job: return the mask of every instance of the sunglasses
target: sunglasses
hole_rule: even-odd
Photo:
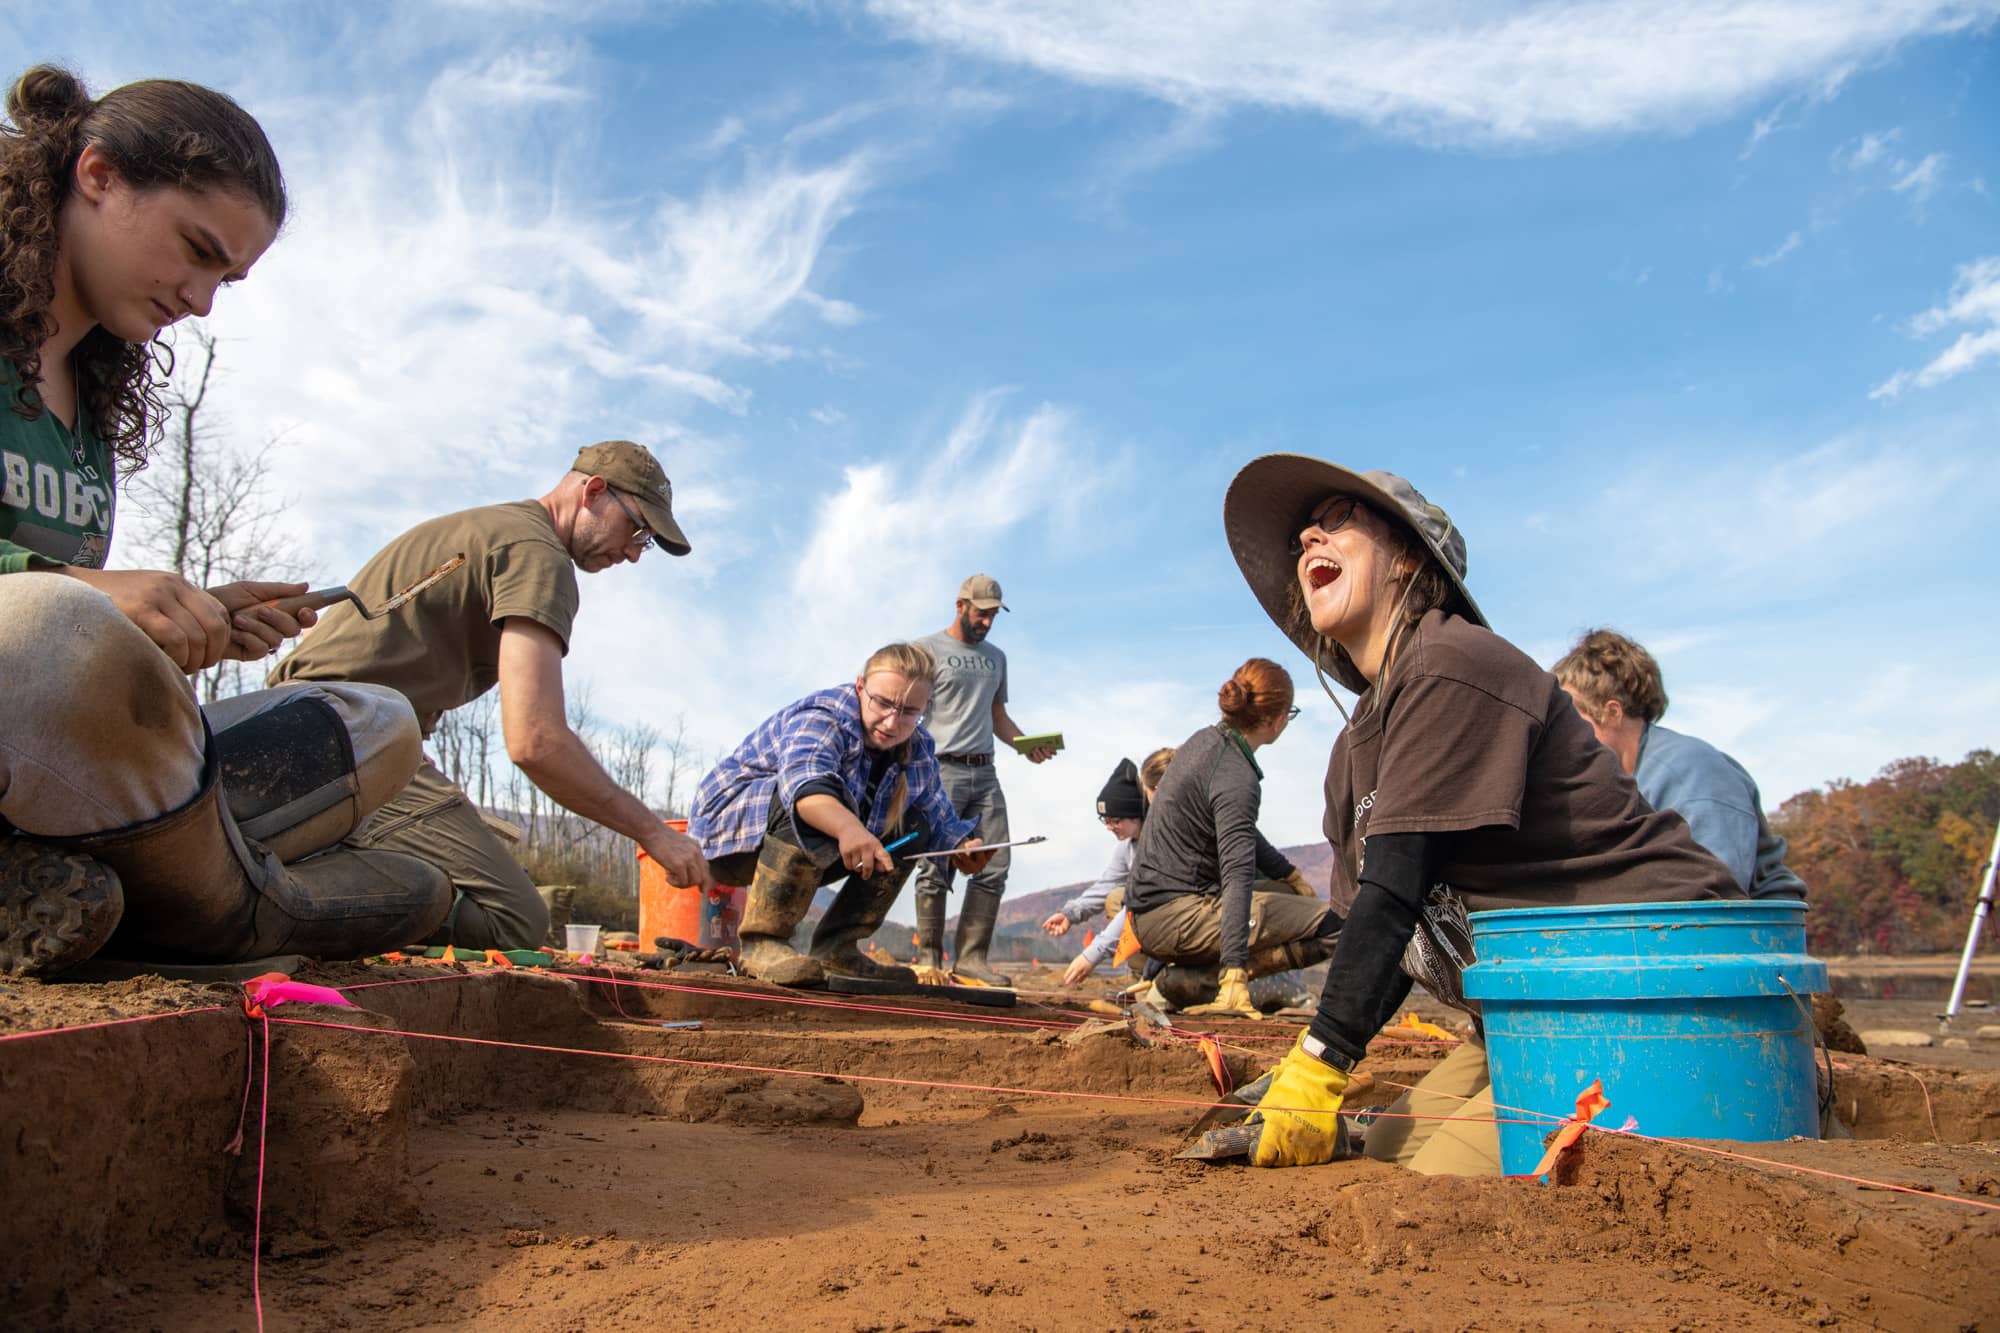
[[[1349,524],[1361,502],[1353,496],[1336,495],[1323,502],[1314,510],[1291,538],[1289,544],[1290,552],[1295,558],[1303,553],[1305,532],[1316,529],[1323,535],[1331,535]]]

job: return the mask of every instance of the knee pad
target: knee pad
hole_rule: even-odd
[[[303,692],[216,734],[212,739],[224,796],[239,829],[287,862],[340,841],[357,826],[365,813],[349,731],[331,705],[307,692]]]

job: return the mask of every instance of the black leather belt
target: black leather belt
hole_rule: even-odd
[[[991,765],[995,760],[992,752],[973,754],[947,754],[941,753],[937,756],[939,761],[974,767]]]

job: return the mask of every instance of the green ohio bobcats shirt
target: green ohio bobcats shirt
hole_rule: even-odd
[[[101,569],[106,562],[115,512],[115,470],[110,450],[97,436],[80,401],[76,430],[67,429],[54,413],[46,410],[30,421],[14,410],[24,400],[18,373],[12,363],[0,358],[0,575],[65,565]]]

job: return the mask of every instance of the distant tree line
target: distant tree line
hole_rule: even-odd
[[[1771,820],[1790,845],[1789,863],[1809,887],[1808,944],[1818,953],[1911,953],[1960,949],[2000,815],[2000,756],[1979,748],[1954,765],[1927,758],[1908,758],[1891,763],[1869,782],[1836,781],[1788,799]],[[1986,947],[2000,949],[2000,928],[1987,931]]]

